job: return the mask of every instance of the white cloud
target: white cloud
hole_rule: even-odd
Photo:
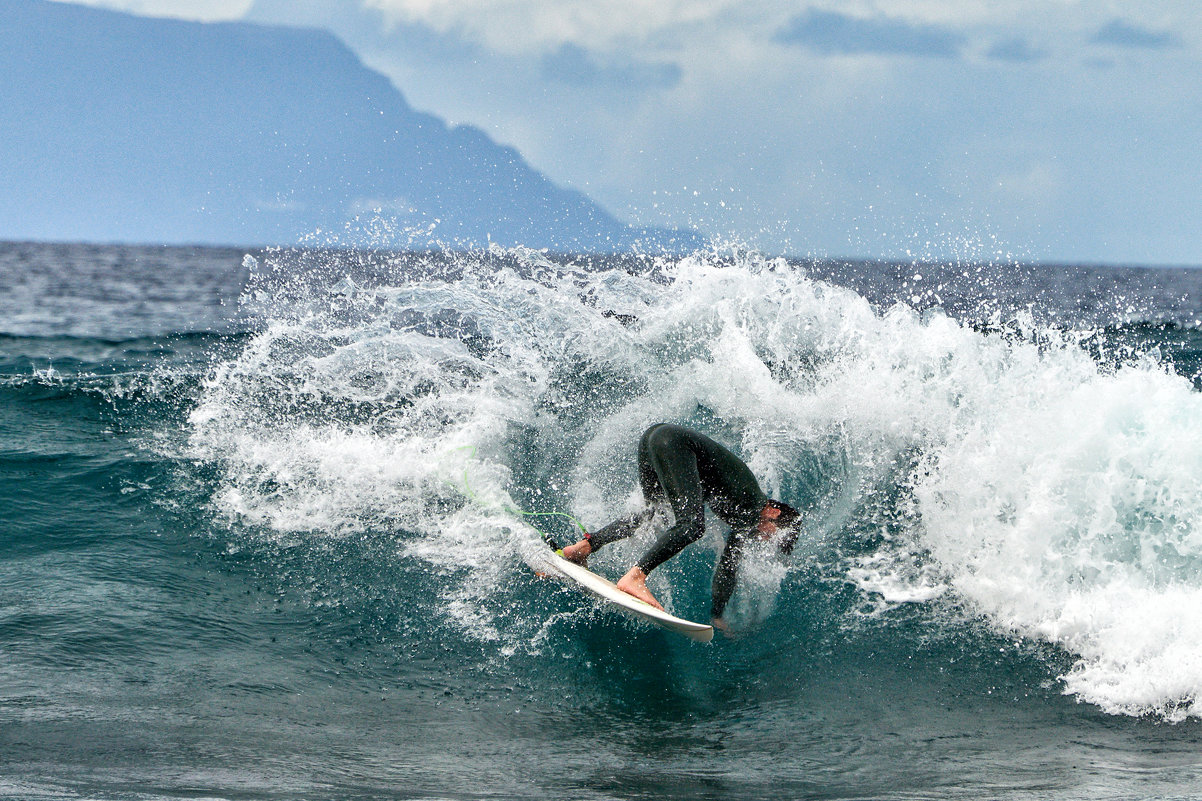
[[[166,17],[202,21],[234,20],[241,18],[253,4],[254,0],[57,0],[61,2],[67,2],[128,12],[146,16]]]
[[[363,0],[364,6],[381,12],[392,23],[423,23],[442,33],[453,32],[500,53],[515,54],[533,50],[541,52],[553,50],[566,43],[592,48],[606,48],[618,42],[645,40],[664,30],[709,22],[738,4],[738,0],[656,0],[652,2],[632,2],[628,0]]]
[[[1128,7],[1115,2],[1086,4],[1063,0],[1012,0],[1003,4],[992,0],[817,0],[807,3],[783,4],[775,0],[657,0],[651,3],[628,0],[356,0],[362,7],[378,11],[392,24],[424,24],[442,33],[451,33],[502,54],[554,50],[566,43],[599,50],[634,41],[664,41],[660,34],[687,31],[693,36],[708,26],[769,33],[790,19],[807,12],[830,13],[869,23],[886,19],[915,26],[937,26],[951,32],[995,31],[1018,32],[1066,37],[1073,43],[1094,33],[1121,10],[1134,27],[1196,32],[1202,19],[1202,8],[1188,0]]]

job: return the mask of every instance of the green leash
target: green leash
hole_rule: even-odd
[[[558,517],[565,518],[578,527],[582,534],[587,533],[587,529],[573,516],[567,513],[555,511],[549,512],[529,512],[502,504],[498,507],[494,507],[516,516],[531,518],[552,517]],[[468,468],[464,467],[463,478],[464,494],[476,504],[482,505],[470,484],[468,476]],[[550,533],[544,531],[532,522],[531,526],[541,535],[542,539],[556,551],[561,551],[560,547],[555,541]],[[463,446],[455,450],[470,450],[469,459],[475,460],[476,446]]]

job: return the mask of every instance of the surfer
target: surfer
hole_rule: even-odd
[[[715,628],[727,630],[722,615],[734,589],[738,566],[745,546],[755,538],[770,540],[783,530],[779,547],[783,553],[790,553],[798,536],[798,510],[766,496],[747,465],[732,452],[706,435],[678,425],[659,423],[648,428],[641,437],[638,452],[639,479],[645,505],[640,511],[584,535],[583,539],[563,549],[565,559],[584,565],[589,555],[609,543],[628,537],[653,516],[657,506],[665,502],[670,505],[676,520],[616,584],[619,589],[658,608],[663,609],[646,585],[648,573],[704,535],[704,504],[731,527],[713,579],[711,614]]]

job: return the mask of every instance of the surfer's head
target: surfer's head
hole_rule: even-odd
[[[778,532],[783,532],[784,536],[781,541],[781,550],[787,553],[791,551],[799,532],[800,511],[782,502],[770,499],[765,505],[761,513],[759,523],[757,527],[761,535],[766,538],[774,537]]]
[[[769,499],[761,512],[761,522],[769,522],[779,529],[793,528],[796,524],[800,517],[800,512],[787,504],[773,499]]]

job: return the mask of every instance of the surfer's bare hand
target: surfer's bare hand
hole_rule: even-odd
[[[646,584],[647,575],[640,567],[634,566],[616,584],[618,589],[643,601],[662,611],[665,609],[652,595]]]
[[[576,543],[565,547],[562,550],[564,558],[577,564],[584,565],[587,563],[587,558],[591,552],[591,543],[586,539],[582,539]]]

